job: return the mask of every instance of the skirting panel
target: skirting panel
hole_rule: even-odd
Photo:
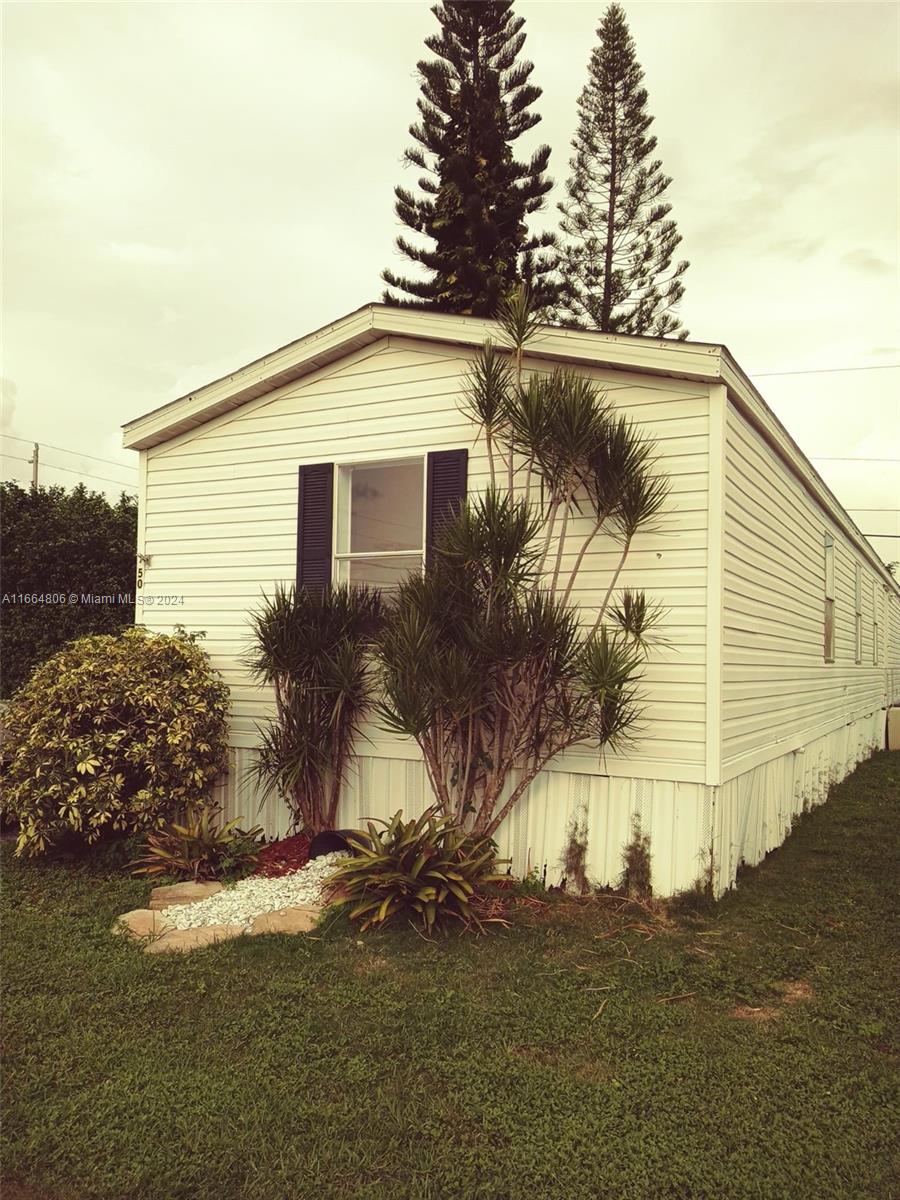
[[[713,842],[714,882],[717,896],[734,885],[739,864],[755,865],[784,841],[795,817],[826,801],[831,786],[843,780],[860,763],[885,744],[885,716],[881,709],[869,716],[851,723],[794,751],[744,773],[717,789]]]
[[[734,885],[739,863],[754,865],[785,840],[795,816],[825,801],[830,787],[847,776],[859,763],[884,745],[885,715],[881,710],[715,788],[689,783],[621,778],[548,770],[540,774],[496,835],[501,858],[510,859],[512,872],[520,877],[533,869],[555,885],[563,875],[563,855],[573,825],[586,824],[588,846],[586,868],[590,880],[599,885],[616,885],[621,878],[624,848],[631,840],[635,821],[650,840],[653,894],[665,897],[709,879],[711,860],[713,888],[718,896]],[[408,816],[419,815],[432,800],[421,761],[362,756],[348,778],[338,817],[338,827],[355,828],[369,818],[389,819],[398,809]],[[228,772],[216,789],[226,816],[261,825],[268,837],[284,836],[292,830],[287,806],[277,796],[261,801],[259,788],[252,775],[253,749],[232,748]]]
[[[501,858],[510,858],[512,872],[521,876],[530,870],[545,873],[548,884],[558,884],[563,874],[562,858],[573,822],[586,822],[588,845],[586,868],[590,879],[600,885],[617,885],[622,872],[624,847],[631,840],[634,820],[650,838],[653,892],[664,896],[692,885],[703,871],[710,819],[708,789],[698,784],[591,776],[579,773],[546,771],[538,777],[496,835]],[[389,818],[399,809],[408,816],[419,815],[432,800],[422,762],[362,756],[349,776],[338,819],[338,827],[355,828],[369,818]],[[287,806],[273,796],[260,805],[259,790],[251,775],[253,750],[233,747],[228,772],[216,790],[227,817],[262,825],[268,837],[283,836],[291,827]]]

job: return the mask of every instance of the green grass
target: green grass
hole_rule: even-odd
[[[147,885],[90,867],[5,863],[2,957],[5,1018],[5,1176],[55,1200],[346,1200],[798,1200],[877,1200],[900,1196],[894,1140],[898,1126],[896,955],[900,755],[882,754],[863,766],[770,857],[713,910],[646,937],[640,911],[615,917],[612,903],[558,904],[543,916],[524,908],[509,931],[429,942],[408,929],[359,937],[340,917],[319,939],[281,936],[239,940],[183,957],[148,956],[108,932],[115,915],[144,901]],[[785,1004],[782,987],[791,982],[809,985],[809,998]],[[738,1019],[735,1006],[761,1008],[764,1019]]]

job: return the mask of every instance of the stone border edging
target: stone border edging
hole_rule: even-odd
[[[291,906],[261,914],[254,918],[249,930],[239,924],[218,924],[178,930],[165,919],[165,908],[198,902],[221,891],[223,886],[218,883],[189,883],[160,886],[152,889],[148,908],[132,910],[119,917],[113,925],[114,931],[144,942],[145,953],[186,952],[247,934],[251,936],[274,933],[307,933],[316,927],[323,911],[321,906]]]

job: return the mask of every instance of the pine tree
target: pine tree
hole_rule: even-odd
[[[642,85],[643,75],[622,8],[614,2],[608,7],[598,30],[599,43],[590,56],[588,81],[578,101],[579,120],[565,202],[558,206],[562,214],[561,227],[566,238],[561,257],[561,315],[573,324],[609,332],[686,338],[688,334],[672,311],[685,292],[681,279],[689,264],[683,260],[672,267],[672,258],[681,240],[674,221],[668,218],[672,206],[659,200],[671,182],[652,155],[658,142],[646,133],[654,118],[646,111],[647,91]]]
[[[511,0],[445,0],[431,9],[442,28],[425,42],[436,58],[418,63],[422,94],[417,104],[422,119],[408,130],[417,144],[406,151],[405,160],[426,173],[418,180],[422,196],[397,186],[395,210],[403,224],[428,240],[423,248],[400,235],[395,244],[406,258],[426,269],[425,278],[406,278],[385,269],[381,279],[402,296],[386,291],[383,301],[456,313],[493,316],[501,299],[523,282],[530,288],[536,308],[544,308],[556,299],[552,273],[556,255],[542,252],[556,245],[553,234],[529,235],[525,217],[541,209],[553,182],[545,174],[551,149],[541,145],[526,163],[513,156],[512,143],[538,123],[541,117],[529,110],[542,92],[529,81],[534,64],[518,58],[525,40],[524,19],[513,15]]]

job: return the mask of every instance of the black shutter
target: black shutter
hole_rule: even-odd
[[[298,529],[297,548],[297,586],[313,590],[324,590],[332,582],[333,468],[332,462],[299,467]]]
[[[426,559],[430,559],[435,541],[442,527],[450,517],[459,512],[466,497],[468,449],[455,450],[429,453],[427,457],[426,542]]]

